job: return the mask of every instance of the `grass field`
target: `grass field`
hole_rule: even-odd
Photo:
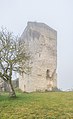
[[[45,93],[29,93],[31,94],[23,93],[17,93],[17,97],[16,99],[12,99],[8,98],[8,94],[1,94],[0,97],[0,119],[73,119],[73,92],[47,92]]]

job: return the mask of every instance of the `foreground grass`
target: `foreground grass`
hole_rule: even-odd
[[[0,119],[73,119],[73,92],[48,92],[44,93],[29,93],[31,94],[23,93],[17,93],[17,97],[16,99],[12,99],[8,98],[8,95],[6,94],[2,94],[0,97]]]

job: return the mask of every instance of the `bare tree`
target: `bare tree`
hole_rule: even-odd
[[[16,96],[12,83],[12,75],[13,71],[20,72],[24,71],[25,72],[24,68],[25,70],[25,68],[22,67],[22,63],[25,64],[25,62],[30,58],[28,57],[30,56],[26,55],[24,46],[23,45],[20,40],[17,39],[19,38],[12,36],[14,35],[10,32],[9,32],[5,29],[1,29],[0,34],[0,76],[4,81],[8,83],[10,91],[9,89],[9,95],[12,97],[16,97]]]

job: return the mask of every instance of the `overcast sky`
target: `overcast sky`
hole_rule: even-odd
[[[73,88],[73,52],[72,54],[73,50],[73,0],[0,0],[0,27],[3,26],[7,28],[7,29],[11,31],[16,35],[21,35],[26,26],[28,21],[34,21],[46,23],[49,26],[57,30],[57,52],[58,56],[57,61],[57,67],[58,79],[57,77],[58,83],[58,88],[65,90]]]

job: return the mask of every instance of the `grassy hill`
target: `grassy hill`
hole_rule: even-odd
[[[73,119],[73,92],[47,92],[45,93],[29,93],[31,94],[23,93],[17,93],[17,97],[16,99],[12,99],[8,98],[8,94],[4,94],[0,95],[0,119]]]

